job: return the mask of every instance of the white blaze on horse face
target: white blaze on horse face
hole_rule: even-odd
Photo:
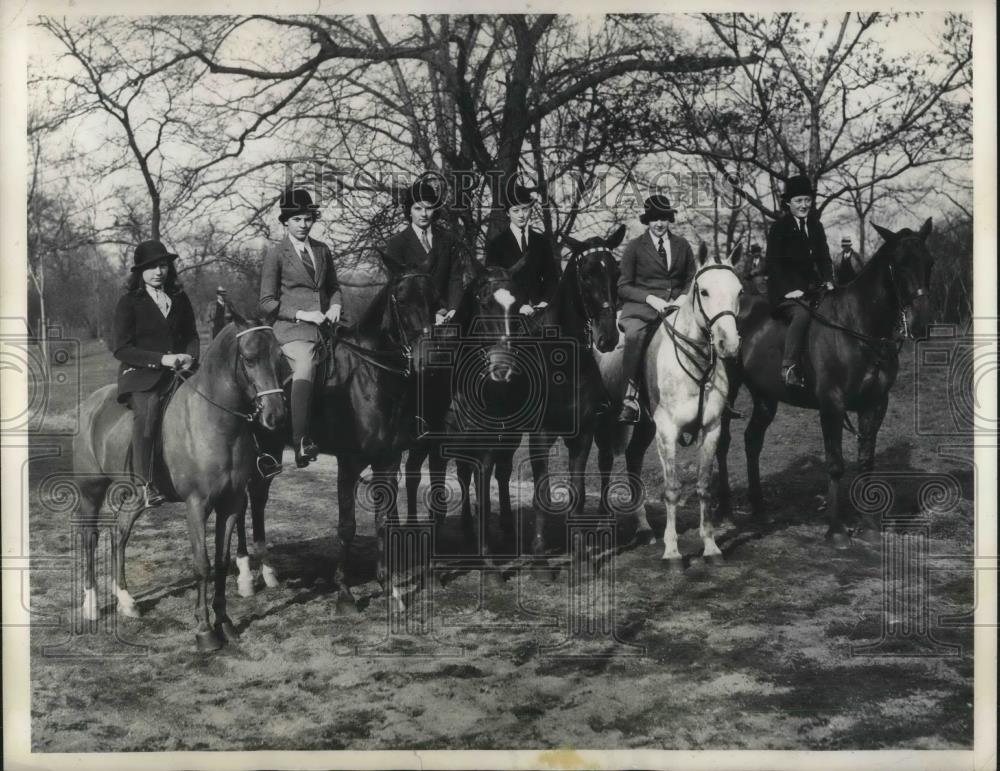
[[[724,358],[731,358],[738,353],[740,342],[735,316],[739,314],[740,294],[742,286],[737,275],[732,270],[718,269],[705,271],[698,276],[697,292],[705,292],[699,298],[706,317],[711,320],[721,313],[730,312],[714,321],[711,331],[717,353]]]
[[[493,294],[494,300],[504,309],[504,317],[505,333],[508,338],[511,334],[510,325],[510,308],[515,304],[516,300],[512,293],[502,288],[495,291]]]

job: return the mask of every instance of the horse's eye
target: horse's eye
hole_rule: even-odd
[[[701,291],[700,289],[700,295],[703,297],[708,297],[708,293],[707,290],[702,289]]]
[[[742,297],[745,293],[744,289],[742,287],[739,291],[738,295]]]

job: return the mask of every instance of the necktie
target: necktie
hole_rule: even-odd
[[[520,232],[521,235],[520,240],[520,247],[523,254],[526,250],[527,246],[525,229],[523,227]]]
[[[304,246],[299,256],[310,278],[315,282],[315,267],[308,251]]]
[[[802,232],[804,234],[808,237],[808,232],[805,219],[799,219],[799,225]]]
[[[662,236],[658,240],[658,252],[662,259],[666,262],[667,258]]]
[[[419,235],[420,241],[425,251],[428,253],[431,251],[430,243],[429,242],[426,229],[419,229]]]
[[[170,301],[166,293],[159,289],[154,287],[153,290],[153,298],[164,317],[168,316],[170,308]]]

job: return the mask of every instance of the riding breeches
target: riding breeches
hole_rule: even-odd
[[[783,367],[790,366],[799,362],[806,345],[806,339],[810,318],[810,313],[804,306],[796,302],[786,302],[779,306],[777,316],[790,323],[785,339],[782,362]]]
[[[307,340],[293,340],[281,345],[281,349],[291,368],[293,380],[304,380],[311,383],[314,379],[316,366],[316,342]]]
[[[157,417],[157,412],[160,400],[158,392],[154,390],[134,392],[129,394],[129,402],[134,414],[132,432],[132,441],[133,453],[132,464],[136,475],[140,477],[144,483],[152,481],[151,476],[152,458]]]

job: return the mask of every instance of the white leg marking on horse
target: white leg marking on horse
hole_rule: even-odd
[[[93,587],[84,590],[84,600],[82,606],[82,614],[85,620],[99,620],[99,608],[98,608],[96,591]]]
[[[664,497],[667,519],[664,534],[664,551],[661,559],[680,559],[681,555],[678,548],[676,529],[676,511],[679,495],[679,484],[676,477],[676,429],[670,417],[661,409],[657,409],[654,418],[656,425],[656,438],[657,450],[660,457],[664,478]]]
[[[132,596],[127,589],[120,589],[114,581],[113,583],[113,590],[117,600],[117,612],[121,615],[136,618],[140,617],[139,611]]]
[[[716,449],[722,425],[718,424],[704,434],[699,449],[699,466],[697,487],[700,506],[700,526],[699,531],[703,541],[704,551],[704,556],[719,556],[723,553],[716,544],[714,526],[711,519],[711,480]]]
[[[270,562],[267,546],[265,541],[254,541],[254,550],[261,562],[261,571],[265,584],[269,588],[278,588],[280,585],[280,581],[276,572]]]
[[[255,593],[253,572],[251,566],[249,556],[238,556],[236,560],[238,572],[237,579],[237,584],[238,592],[241,597],[252,597]]]

